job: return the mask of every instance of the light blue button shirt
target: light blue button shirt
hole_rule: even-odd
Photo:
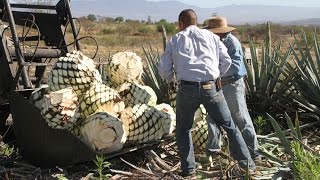
[[[237,38],[233,35],[230,33],[228,33],[223,39],[222,37],[222,41],[224,44],[228,49],[228,53],[230,56],[232,60],[232,63],[230,67],[223,77],[227,78],[228,77],[237,79],[242,77],[246,75],[247,73],[243,59],[243,53],[241,44]]]
[[[225,46],[220,40],[218,36],[209,31],[205,29],[201,29],[194,25],[192,25],[181,31],[173,36],[167,44],[166,49],[164,53],[161,57],[158,67],[159,72],[161,76],[169,82],[173,82],[174,74],[176,74],[176,80],[181,80],[199,82],[214,80],[226,73],[231,64],[231,59],[227,52],[227,48]]]

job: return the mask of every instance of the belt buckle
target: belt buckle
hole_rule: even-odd
[[[206,90],[212,89],[212,85],[214,84],[211,83],[207,83],[209,84],[202,85],[202,88]]]

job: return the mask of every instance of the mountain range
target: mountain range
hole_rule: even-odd
[[[212,8],[202,8],[195,6],[185,4],[181,2],[172,0],[155,2],[154,1],[140,0],[73,0],[71,3],[71,7],[74,17],[86,16],[89,14],[93,14],[98,16],[113,17],[113,18],[121,16],[125,19],[140,20],[147,20],[150,15],[151,21],[158,21],[161,19],[165,19],[170,22],[176,22],[179,13],[184,9],[192,9],[196,11],[200,23],[214,14],[227,17],[229,24],[251,24],[267,22],[267,21],[277,23],[303,25],[320,25],[320,7],[304,7],[282,6],[247,5],[231,5]]]

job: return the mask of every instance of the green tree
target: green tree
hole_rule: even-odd
[[[115,22],[124,22],[124,18],[121,16],[115,18]]]
[[[157,30],[158,32],[162,32],[162,24],[166,30],[166,31],[168,34],[172,34],[176,32],[176,25],[172,23],[168,23],[165,19],[161,19],[157,24]]]
[[[95,15],[93,14],[89,14],[87,17],[88,20],[91,21],[96,21],[97,19]]]
[[[166,19],[163,19],[159,20],[158,24],[165,23],[167,23]]]

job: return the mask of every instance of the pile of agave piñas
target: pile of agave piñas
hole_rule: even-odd
[[[152,88],[140,84],[143,71],[143,66],[140,57],[132,52],[119,52],[113,55],[109,64],[104,66],[103,72],[107,76],[102,78],[92,59],[89,58],[78,51],[74,51],[59,59],[49,74],[48,84],[48,88],[38,89],[32,93],[30,100],[39,110],[49,126],[56,129],[65,129],[69,130],[94,150],[105,153],[110,153],[122,149],[124,145],[135,145],[160,139],[164,136],[173,133],[175,122],[175,113],[172,107],[167,104],[157,104],[157,97]]]

